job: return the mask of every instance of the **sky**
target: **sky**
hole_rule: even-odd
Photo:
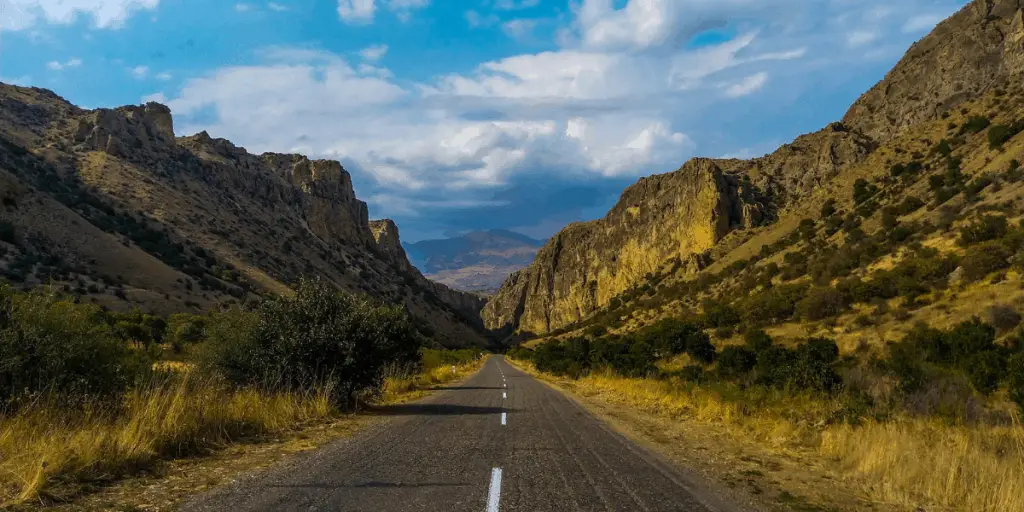
[[[158,101],[170,105],[179,137],[205,130],[254,152],[293,152],[339,160],[352,175],[358,197],[368,202],[371,218],[394,218],[406,242],[457,235],[476,229],[507,229],[546,239],[568,223],[602,217],[624,188],[640,177],[675,170],[691,157],[755,157],[842,117],[849,104],[884,76],[911,44],[968,2],[962,0],[457,0],[0,0],[0,81],[49,88],[77,105],[94,108]]]

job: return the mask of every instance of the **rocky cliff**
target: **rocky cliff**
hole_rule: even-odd
[[[285,293],[302,276],[319,276],[342,288],[406,306],[440,345],[457,346],[488,343],[478,321],[480,299],[425,280],[406,260],[393,223],[369,223],[366,203],[357,198],[349,175],[336,160],[313,160],[301,155],[267,153],[258,156],[205,132],[176,139],[169,108],[155,103],[111,109],[82,110],[47,90],[0,85],[0,183],[4,183],[2,221],[15,235],[0,248],[0,270],[7,279],[26,286],[48,282],[88,300],[116,307],[136,307],[159,312],[201,309],[269,292]]]
[[[510,277],[482,311],[486,327],[511,331],[543,333],[578,322],[610,302],[617,294],[643,282],[648,274],[673,265],[684,272],[697,270],[708,261],[702,254],[733,230],[748,228],[781,217],[854,165],[864,161],[882,144],[917,124],[936,119],[941,114],[999,84],[1018,79],[1024,68],[1024,22],[1021,0],[975,0],[912,47],[885,79],[857,100],[841,122],[800,137],[767,156],[750,160],[692,160],[675,172],[642,179],[624,192],[617,205],[602,219],[567,227],[547,243],[529,267]]]
[[[717,162],[707,159],[693,159],[676,172],[642,179],[625,191],[617,204],[602,220],[570,225],[555,236],[542,248],[531,266],[511,276],[484,309],[483,315],[487,328],[541,333],[579,321],[668,262],[690,260],[710,249],[731,230],[756,225],[763,221],[768,213],[753,186],[723,172]]]
[[[1021,0],[974,0],[959,12],[941,23],[927,36],[912,46],[900,62],[876,85],[854,103],[843,119],[843,123],[880,143],[902,133],[915,124],[935,119],[943,112],[953,109],[1009,77],[1019,75],[1024,69],[1024,21]]]
[[[445,285],[428,279],[421,274],[410,262],[402,245],[397,225],[390,219],[371,221],[369,224],[378,249],[383,257],[391,262],[393,266],[408,276],[420,286],[427,288],[435,295],[465,315],[467,319],[477,319],[486,301],[477,295],[452,289]]]

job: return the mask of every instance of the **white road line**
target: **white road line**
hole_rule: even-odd
[[[507,393],[505,392],[503,392],[503,399],[507,399]]]
[[[502,472],[502,468],[493,468],[492,472],[487,505],[487,512],[499,512]]]
[[[506,425],[506,414],[508,414],[504,412],[502,413],[501,414],[501,425]]]

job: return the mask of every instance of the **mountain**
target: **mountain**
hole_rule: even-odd
[[[287,293],[301,276],[320,276],[340,289],[365,293],[390,303],[403,304],[440,346],[484,345],[488,342],[478,317],[482,300],[429,281],[413,269],[400,249],[396,228],[384,235],[368,220],[367,205],[355,196],[350,176],[336,160],[311,160],[301,155],[269,153],[254,155],[224,139],[213,138],[205,132],[186,137],[175,137],[170,109],[157,103],[111,109],[85,110],[72,105],[49,90],[0,85],[0,270],[6,279],[26,287],[45,284],[58,287],[85,300],[116,308],[136,307],[159,313],[206,309],[270,292]]]
[[[405,245],[414,264],[424,271],[427,277],[456,289],[477,292],[495,291],[510,274],[528,265],[544,242],[507,230],[473,231],[459,237],[437,240],[427,240]]]
[[[645,178],[627,189],[603,219],[568,226],[547,242],[530,266],[510,276],[481,313],[488,329],[541,334],[570,327],[602,311],[606,313],[627,301],[651,300],[672,281],[691,281],[751,255],[789,235],[808,216],[816,217],[825,200],[849,198],[857,179],[872,180],[860,186],[863,191],[887,187],[887,171],[896,164],[937,172],[953,162],[925,161],[935,142],[945,137],[964,147],[964,163],[972,148],[982,153],[990,150],[983,139],[969,138],[974,129],[961,133],[948,126],[964,126],[983,116],[985,125],[1017,126],[1009,100],[1020,102],[1019,85],[1024,65],[1024,23],[1020,0],[974,0],[913,46],[885,78],[855,102],[841,121],[799,138],[766,156],[750,160],[697,158],[686,163],[677,171]],[[985,165],[964,172],[987,172],[997,157],[982,156]],[[893,192],[902,200],[906,191]],[[993,100],[1004,107],[994,110]]]

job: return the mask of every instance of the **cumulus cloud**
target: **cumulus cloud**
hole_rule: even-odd
[[[140,65],[129,70],[130,74],[135,78],[140,80],[145,78],[149,75],[149,70],[148,66]]]
[[[21,30],[42,22],[60,24],[69,24],[75,21],[78,16],[89,18],[95,28],[119,28],[136,11],[157,8],[158,0],[5,0],[0,5],[0,28],[7,30]]]
[[[366,24],[372,22],[378,9],[378,2],[374,0],[338,0],[338,13],[343,22],[351,24]],[[424,8],[430,5],[430,0],[381,0],[380,5],[384,5],[401,20],[408,21],[413,11]]]
[[[54,71],[60,71],[71,68],[76,68],[81,66],[84,62],[79,58],[71,58],[65,62],[55,61],[51,61],[46,64],[47,69]]]
[[[903,33],[905,20],[927,0],[908,0],[906,4],[867,0],[868,6],[846,0],[778,0],[630,0],[624,4],[607,0],[581,0],[572,12],[568,35],[551,51],[515,55],[484,62],[467,72],[447,73],[419,82],[399,79],[379,62],[389,49],[384,45],[366,47],[350,60],[331,53],[289,48],[265,50],[256,64],[222,68],[186,81],[168,100],[183,133],[205,129],[257,151],[288,151],[341,160],[352,172],[361,196],[368,198],[374,214],[413,218],[427,208],[435,222],[466,226],[470,218],[493,227],[544,226],[606,207],[606,199],[637,176],[674,169],[694,154],[741,154],[741,148],[766,148],[796,134],[797,123],[773,118],[771,134],[752,132],[770,115],[795,117],[793,108],[806,94],[819,99],[851,81],[879,78],[891,62],[867,58],[860,44],[896,49],[885,57],[894,61],[910,41]],[[399,12],[422,7],[424,1],[341,0],[338,5],[352,20],[371,21],[378,7]],[[723,37],[693,47],[686,44],[695,33],[727,26]],[[498,16],[470,11],[465,17],[471,26],[499,26]],[[800,125],[800,131],[817,128],[843,114],[839,111],[812,115],[813,123]],[[530,2],[496,0],[485,5],[500,11],[529,7]],[[531,189],[552,183],[547,202],[537,203]],[[870,27],[876,39],[851,35]],[[597,185],[571,195],[584,182]],[[579,198],[579,202],[557,200],[558,196]]]
[[[365,48],[359,52],[360,56],[367,61],[372,62],[377,62],[387,53],[389,48],[388,45],[380,44],[382,45],[374,45]]]

